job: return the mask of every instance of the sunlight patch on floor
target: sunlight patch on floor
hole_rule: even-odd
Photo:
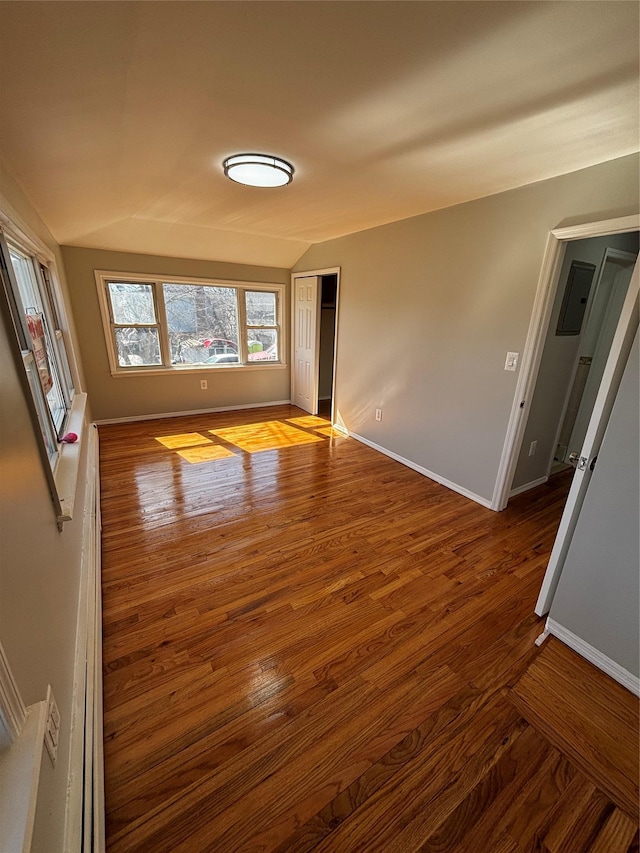
[[[322,441],[321,437],[307,433],[279,421],[271,421],[231,428],[209,431],[214,435],[250,453],[259,452]]]
[[[160,443],[168,449],[173,449],[189,447],[200,445],[211,444],[211,440],[197,432],[195,433],[187,433],[160,437],[156,437],[156,441]]]
[[[220,445],[210,444],[206,446],[193,447],[186,449],[176,451],[181,457],[192,464],[196,464],[234,456],[236,455],[230,450]]]

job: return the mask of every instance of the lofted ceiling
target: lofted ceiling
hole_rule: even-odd
[[[294,2],[106,2],[83,0],[76,2],[0,2],[0,155],[60,244],[288,267],[313,243],[534,182],[638,151],[638,4],[634,2],[534,2],[324,1]],[[234,184],[222,175],[221,160],[244,150],[278,154],[295,164],[294,184],[280,189],[255,189]]]

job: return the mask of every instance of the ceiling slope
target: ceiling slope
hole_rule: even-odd
[[[291,267],[309,244],[513,188],[638,151],[638,4],[631,2],[266,2],[0,2],[0,155],[61,244]],[[224,178],[220,163],[228,154],[245,151],[273,152],[291,161],[297,170],[292,186],[271,190],[242,187]]]

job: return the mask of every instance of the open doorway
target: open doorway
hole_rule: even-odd
[[[595,401],[638,253],[639,236],[637,231],[624,233],[572,241],[567,245],[550,316],[535,387],[531,399],[525,431],[509,493],[511,497],[543,483],[551,476],[576,468]]]
[[[320,276],[321,288],[319,366],[318,399],[318,414],[330,418],[332,414],[333,385],[335,353],[336,312],[338,276],[336,272]]]
[[[313,415],[320,414],[333,420],[333,407],[335,387],[335,371],[339,292],[339,267],[292,274],[292,378],[291,399],[293,403]]]
[[[556,432],[549,449],[564,464],[569,448],[564,449],[559,439],[569,407],[568,400],[572,395],[580,399],[575,407],[575,418],[565,434],[573,433],[588,382],[578,382],[578,390],[574,389],[580,345],[586,334],[585,320],[590,312],[602,313],[600,328],[615,327],[595,398],[583,443],[570,484],[563,513],[535,610],[539,616],[549,612],[580,515],[637,330],[640,292],[640,268],[637,259],[629,276],[632,261],[624,253],[637,255],[640,216],[627,217],[560,229],[550,232],[542,268],[507,434],[491,507],[499,511],[507,506],[516,470],[522,459],[534,457],[537,448],[528,443],[533,397],[544,394],[544,353],[551,338],[563,337],[562,332],[578,329],[578,334],[565,336],[578,338],[570,382],[559,395],[561,415],[556,422]],[[586,240],[592,237],[608,237],[590,284],[588,273],[589,260],[582,260],[580,276],[571,278],[571,263],[580,260],[570,254],[582,240],[589,247],[599,246]],[[565,324],[561,315],[570,298],[562,284],[569,286],[572,280],[576,285],[575,303]],[[599,308],[596,302],[596,289],[592,290],[593,282],[603,282],[603,297],[607,289],[613,291]],[[616,247],[614,237],[620,237],[626,244]],[[623,298],[612,294],[621,288],[626,291]],[[615,304],[623,302],[616,322]],[[527,481],[519,492],[533,486],[532,481]],[[579,307],[584,299],[584,312]],[[599,347],[596,340],[593,352]]]

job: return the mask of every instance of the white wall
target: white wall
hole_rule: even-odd
[[[606,248],[614,248],[633,253],[638,252],[638,234],[634,233],[572,241],[567,245],[542,357],[521,450],[512,485],[516,488],[544,477],[548,472],[548,464],[555,449],[554,443],[571,379],[576,357],[580,354],[587,354],[583,345],[583,338],[587,323],[583,327],[583,334],[575,336],[556,336],[556,329],[566,284],[571,265],[574,260],[590,263],[596,266],[593,284],[595,286]],[[530,458],[528,454],[530,445],[534,439],[537,443],[535,455]]]
[[[549,615],[555,621],[636,677],[640,676],[639,644],[640,630],[640,588],[639,581],[640,549],[640,497],[639,493],[640,439],[639,417],[640,361],[639,341],[637,334],[612,412]]]
[[[46,699],[47,685],[51,684],[61,713],[61,730],[57,767],[53,769],[46,755],[43,759],[33,852],[38,853],[57,853],[62,850],[68,771],[73,671],[77,616],[86,458],[82,460],[76,501],[80,518],[65,525],[63,532],[59,532],[34,433],[8,342],[8,330],[0,319],[0,505],[0,638],[26,705]],[[56,248],[53,239],[18,188],[0,165],[0,206],[6,214],[12,208],[52,248]]]
[[[638,157],[633,155],[526,187],[312,246],[296,265],[296,271],[341,266],[340,323],[337,351],[335,409],[350,430],[490,502],[492,496],[516,387],[517,373],[503,371],[506,352],[523,350],[549,230],[638,212]],[[383,408],[382,422],[374,421],[375,408]]]

